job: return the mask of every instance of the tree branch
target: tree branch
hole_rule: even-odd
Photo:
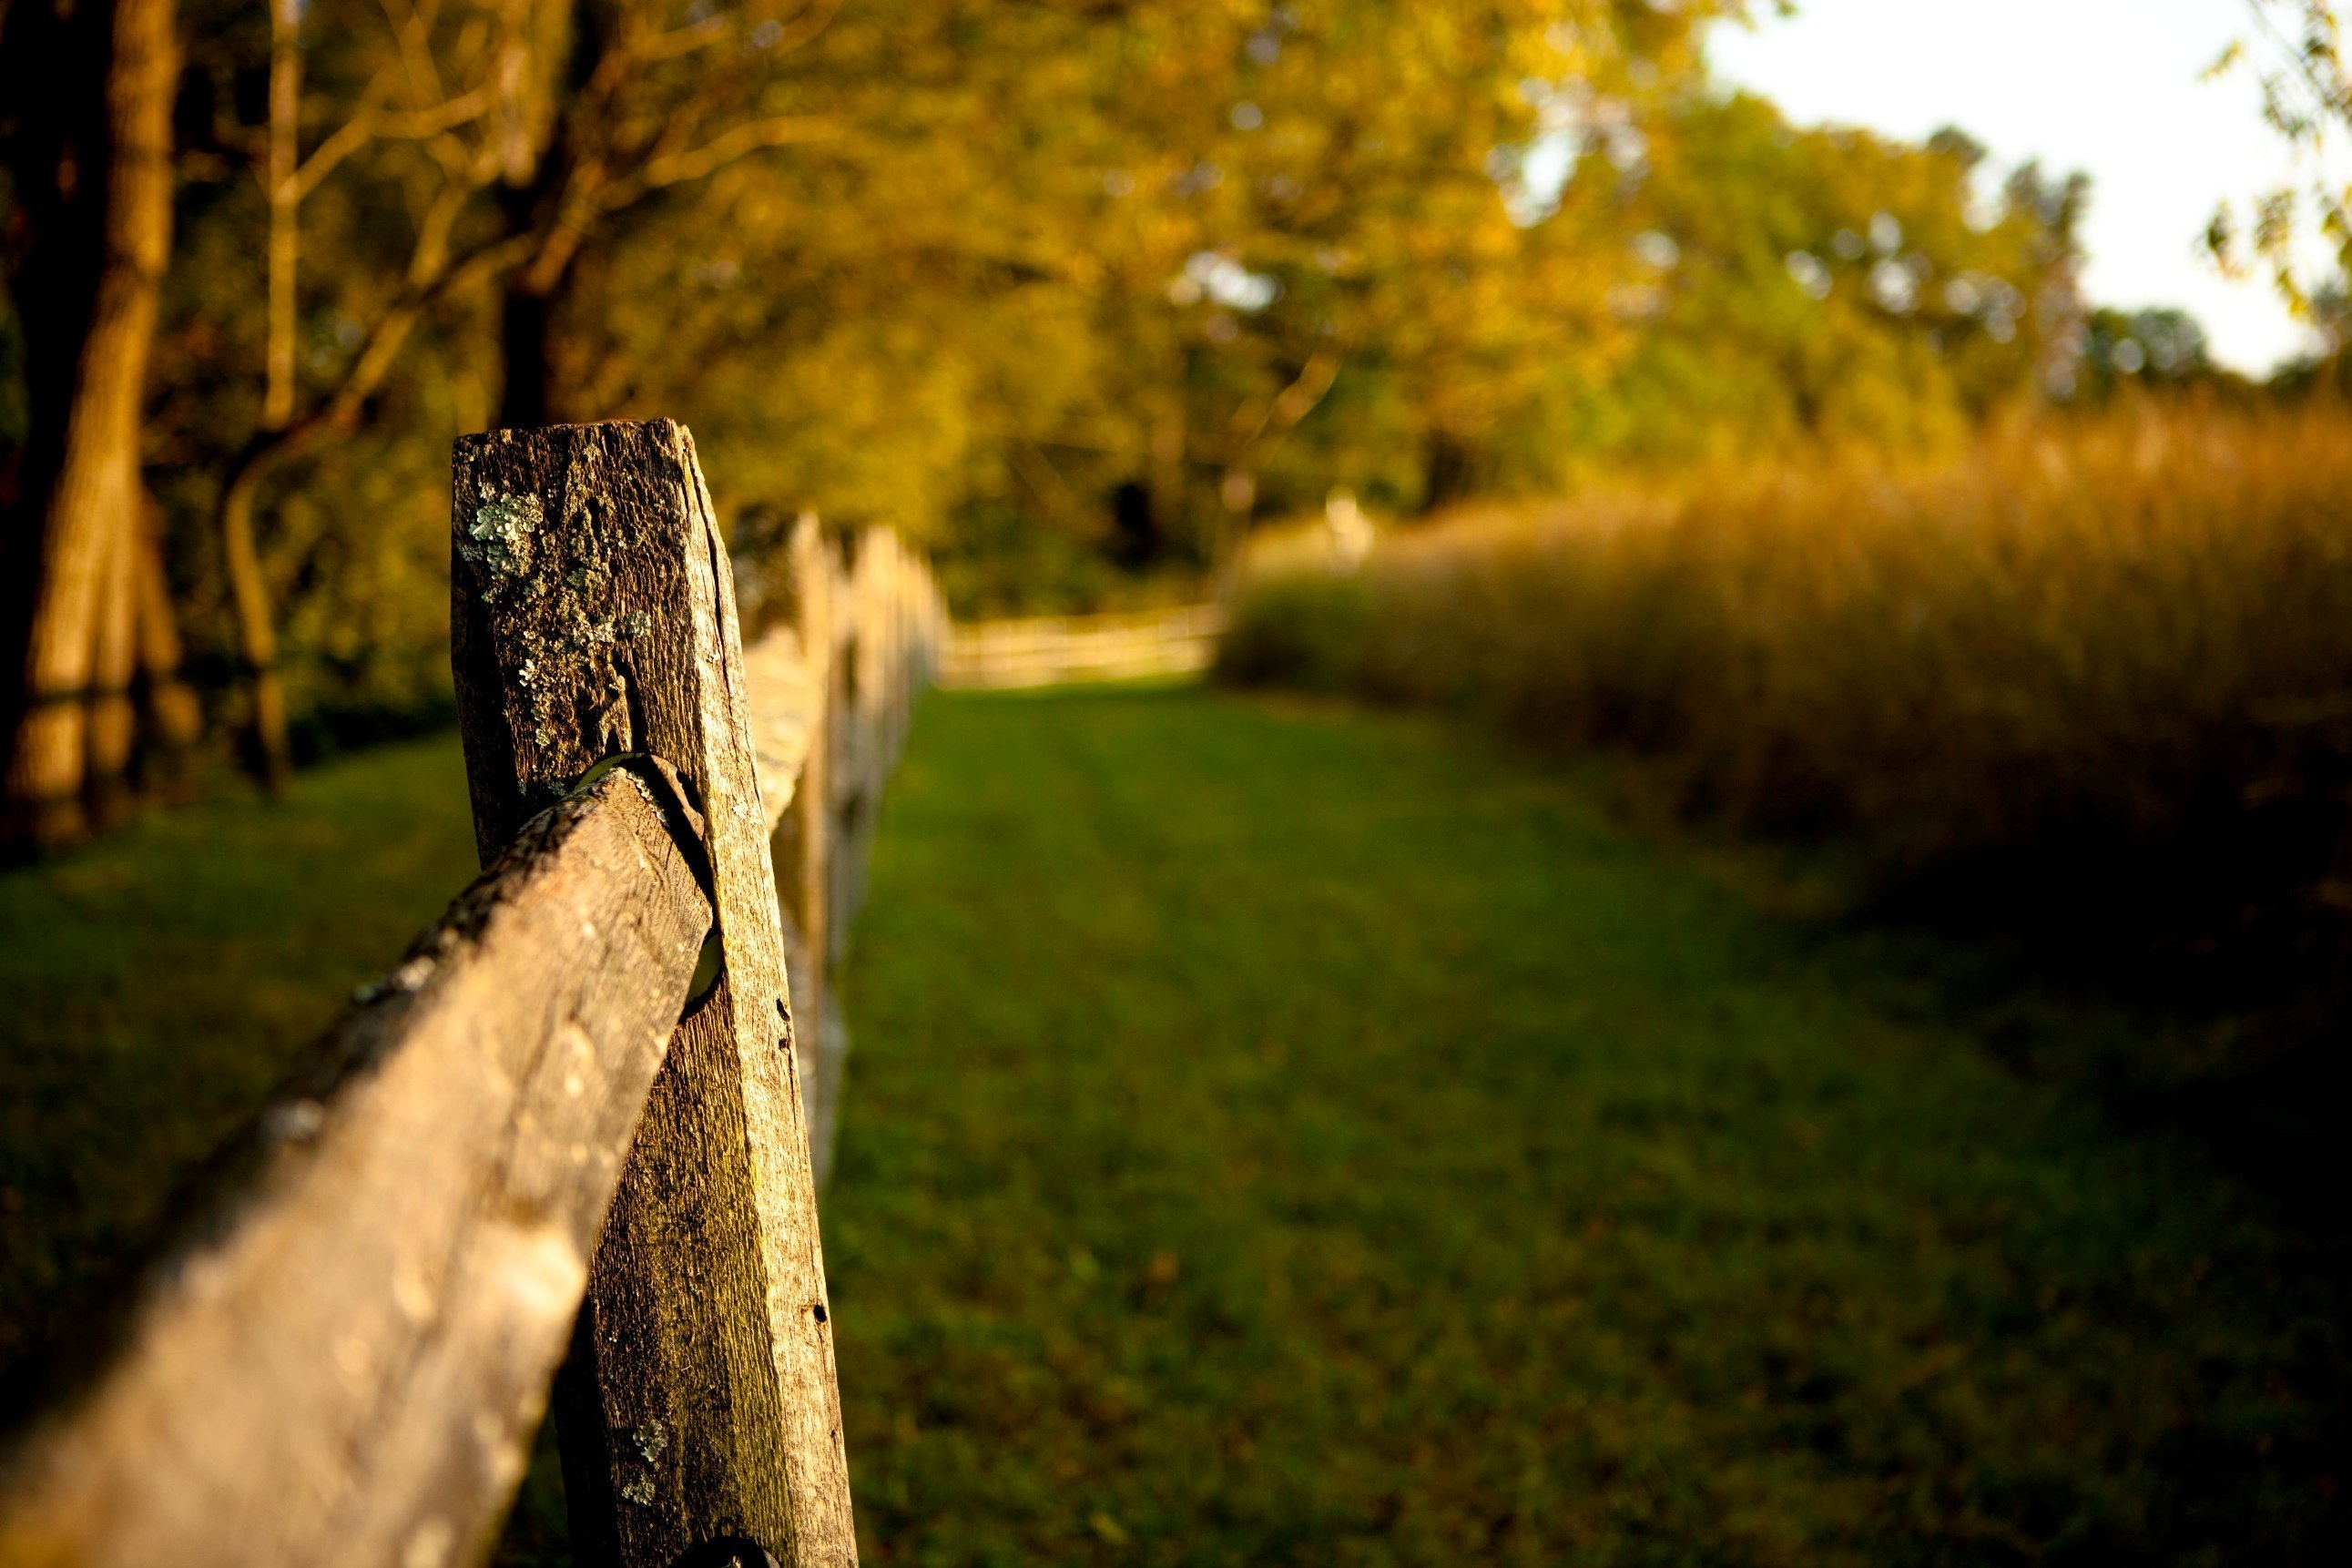
[[[775,116],[740,125],[688,152],[652,158],[635,181],[616,182],[616,187],[635,184],[638,188],[627,197],[632,202],[646,191],[698,179],[758,150],[827,139],[840,133],[840,123],[829,115]],[[615,210],[617,204],[606,203],[606,210]]]

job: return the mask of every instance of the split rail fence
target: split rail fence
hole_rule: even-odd
[[[457,444],[453,524],[453,657],[482,875],[322,1043],[304,1079],[215,1169],[163,1248],[0,1458],[0,1564],[453,1566],[486,1552],[552,1403],[578,1562],[593,1564],[850,1565],[856,1552],[815,1199],[841,1068],[825,972],[858,901],[880,787],[944,642],[945,615],[924,565],[881,530],[830,543],[804,519],[781,556],[746,573],[747,626],[688,431],[661,421],[490,433]]]
[[[1223,605],[1213,604],[1140,613],[999,620],[953,626],[949,635],[939,677],[943,687],[1011,689],[1195,673],[1210,668],[1226,619]]]

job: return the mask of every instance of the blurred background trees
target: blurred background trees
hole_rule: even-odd
[[[1911,147],[1853,132],[1803,131],[1707,79],[1704,34],[1738,1],[1466,0],[1400,7],[1345,0],[1141,0],[1110,8],[1044,0],[14,0],[5,14],[7,315],[0,322],[0,453],[5,453],[11,837],[69,838],[194,737],[189,682],[266,781],[299,755],[430,719],[446,705],[446,449],[454,434],[492,425],[667,413],[695,426],[719,493],[751,511],[888,521],[932,550],[963,613],[1195,596],[1255,519],[1315,507],[1336,483],[1393,514],[1801,442],[1949,451],[2001,409],[2095,395],[2121,374],[2206,374],[2190,324],[2101,324],[2074,288],[2081,182],[1993,169],[1958,132]],[[69,429],[112,453],[95,489],[67,479]]]
[[[2206,235],[2209,249],[2226,269],[2265,273],[2297,310],[2326,321],[2341,310],[2341,279],[2352,252],[2352,187],[2342,179],[2336,154],[2352,126],[2352,75],[2347,73],[2337,0],[2242,0],[2248,27],[2214,67],[2211,75],[2246,72],[2258,85],[2264,121],[2297,154],[2305,184],[2277,186],[2217,210]]]
[[[171,226],[170,113],[177,60],[170,0],[125,0],[110,7],[14,6],[0,62],[0,90],[13,109],[43,89],[54,100],[48,113],[12,113],[4,150],[11,184],[12,279],[20,303],[14,323],[24,415],[12,463],[2,621],[23,677],[6,712],[10,739],[0,831],[38,842],[69,839],[114,811],[131,748],[131,686],[139,607],[144,522],[139,461],[142,396]]]

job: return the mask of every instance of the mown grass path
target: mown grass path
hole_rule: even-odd
[[[848,984],[856,1036],[840,1168],[824,1210],[856,1500],[872,1563],[2340,1563],[2347,1555],[2347,1273],[2340,1235],[2300,1237],[2183,1140],[2121,1130],[2083,1097],[2019,1079],[1892,977],[1874,946],[1766,916],[1688,860],[1614,828],[1578,785],[1423,721],[1181,691],[929,698],[890,800]],[[440,736],[306,773],[288,807],[225,800],[159,816],[82,854],[0,879],[0,1379],[108,1268],[217,1138],[252,1111],[288,1061],[473,871],[457,747]],[[551,1456],[543,1447],[501,1561],[561,1562],[562,1518]]]
[[[1878,1563],[2339,1561],[2346,1543],[2346,1277],[2337,1243],[2297,1237],[2182,1140],[2116,1129],[2095,1104],[2012,1075],[1966,1033],[1875,1001],[1844,938],[1774,921],[1682,858],[1614,829],[1572,784],[1418,722],[1183,691],[929,698],[889,802],[845,994],[856,1035],[838,1171],[824,1210],[855,1489],[875,1563]]]

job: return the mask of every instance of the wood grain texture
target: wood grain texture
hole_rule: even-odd
[[[494,432],[457,443],[453,519],[453,657],[479,841],[491,852],[540,800],[611,756],[646,752],[668,764],[705,818],[722,968],[715,987],[680,1023],[655,1086],[593,1267],[588,1300],[557,1398],[576,1551],[582,1563],[667,1563],[700,1543],[747,1537],[794,1568],[856,1562],[829,1319],[765,814],[757,780],[729,566],[688,433],[673,422]]]
[[[711,920],[684,814],[624,769],[535,819],[322,1046],[310,1074],[217,1170],[213,1191],[148,1277],[116,1352],[92,1379],[14,1446],[0,1490],[0,1563],[131,1568],[458,1563],[483,1550],[511,1497],[585,1285],[590,1255]]]

